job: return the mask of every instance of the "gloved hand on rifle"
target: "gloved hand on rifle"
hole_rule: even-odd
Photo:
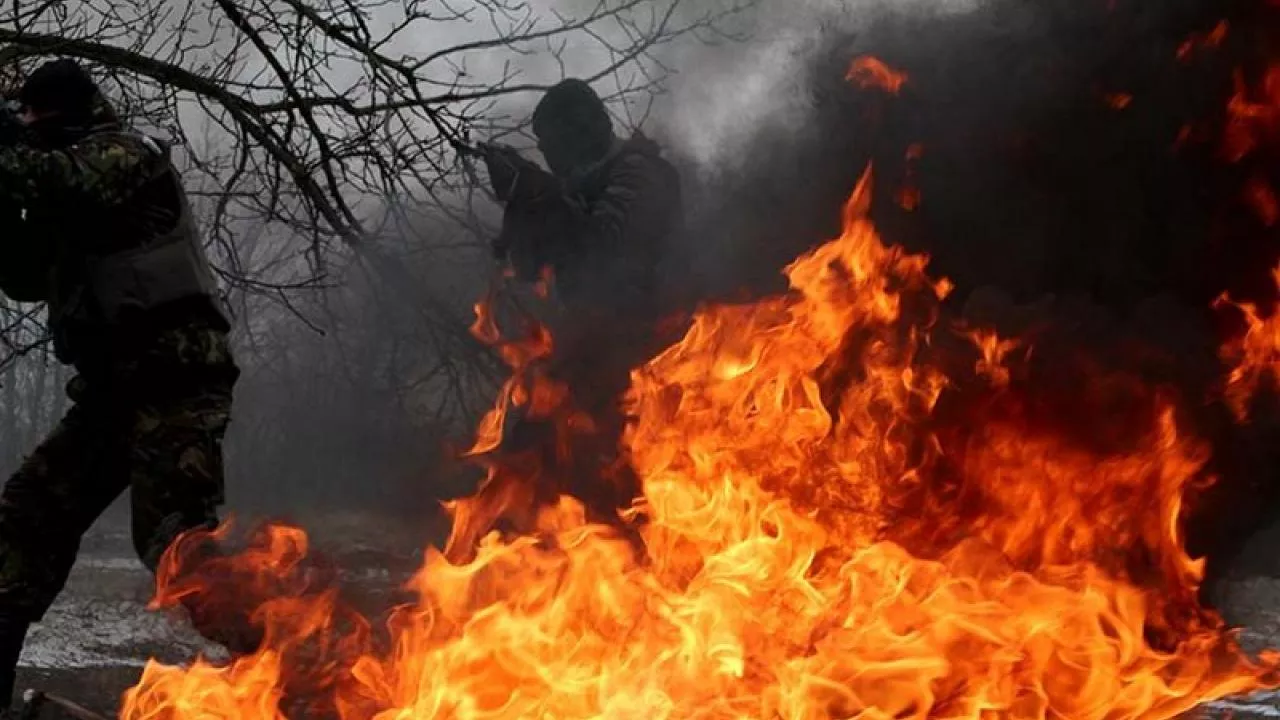
[[[489,174],[492,188],[499,201],[506,203],[515,200],[529,200],[553,189],[556,184],[555,178],[535,163],[525,158],[515,149],[507,145],[482,143],[477,148],[485,163]]]
[[[481,143],[475,150],[485,160],[495,197],[506,206],[501,233],[491,242],[495,259],[509,263],[521,280],[532,281],[538,278],[543,266],[554,262],[555,248],[570,231],[567,223],[568,205],[561,182],[554,176],[509,146]]]

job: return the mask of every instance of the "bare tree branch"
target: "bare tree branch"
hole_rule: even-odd
[[[171,139],[236,322],[240,345],[252,356],[253,378],[291,392],[297,409],[366,395],[370,388],[394,400],[407,417],[431,417],[436,425],[469,427],[504,371],[497,359],[468,335],[473,293],[489,271],[485,236],[493,230],[493,208],[466,153],[475,138],[524,137],[531,97],[570,74],[593,81],[624,126],[638,127],[672,71],[662,62],[665,47],[725,33],[731,20],[758,0],[559,0],[551,11],[546,0],[26,0],[0,4],[0,69],[7,87],[47,56],[77,57],[96,71],[113,101],[136,128]],[[29,429],[47,421],[61,394],[47,392],[59,378],[48,370],[43,308],[0,304],[0,385],[12,376],[37,393],[46,412],[22,411]],[[287,418],[265,412],[255,420],[254,441],[280,444]],[[12,447],[2,445],[0,459],[15,456]],[[0,408],[0,427],[15,417]]]

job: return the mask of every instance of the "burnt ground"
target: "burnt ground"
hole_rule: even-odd
[[[216,657],[219,650],[203,643],[179,618],[145,610],[151,591],[150,577],[132,555],[126,530],[108,522],[92,531],[66,590],[42,624],[34,628],[23,656],[18,689],[35,687],[60,694],[96,711],[112,714],[122,691],[136,682],[146,657],[181,663],[201,651]],[[312,531],[318,539],[331,532],[330,545],[320,545],[343,565],[346,583],[362,588],[373,605],[406,579],[421,560],[405,536],[389,532],[384,524],[368,522],[366,527],[378,528],[378,536],[356,528],[366,524],[358,519],[346,519]],[[1250,648],[1280,647],[1280,559],[1273,550],[1280,542],[1280,523],[1256,538],[1236,568],[1235,576],[1225,588],[1225,605],[1231,622],[1247,626],[1243,637]],[[1280,718],[1280,693],[1217,704],[1222,716],[1253,718]]]

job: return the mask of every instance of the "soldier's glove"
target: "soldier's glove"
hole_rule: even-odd
[[[478,148],[486,165],[493,191],[499,201],[506,202],[510,199],[521,174],[537,166],[521,156],[515,149],[508,146],[495,144],[480,144]]]
[[[530,164],[521,169],[510,192],[509,203],[522,205],[534,212],[548,213],[554,211],[564,200],[561,181],[557,178],[537,165]]]

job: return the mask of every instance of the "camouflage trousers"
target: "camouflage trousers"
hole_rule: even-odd
[[[126,488],[131,491],[132,541],[141,560],[153,573],[164,550],[179,534],[196,527],[214,528],[224,493],[222,442],[229,420],[235,371],[228,376],[156,387],[156,378],[107,376],[89,380],[77,375],[66,388],[74,404],[54,432],[31,454],[0,492],[0,613],[13,613],[30,622],[39,621],[63,588],[77,555],[81,537],[100,515]]]

